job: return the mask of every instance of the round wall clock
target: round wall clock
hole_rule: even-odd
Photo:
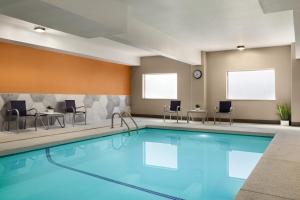
[[[199,79],[202,77],[202,71],[198,70],[194,70],[193,75],[194,78]]]

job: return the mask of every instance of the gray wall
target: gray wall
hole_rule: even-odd
[[[39,94],[17,93],[12,93],[8,94],[3,92],[0,96],[0,105],[1,111],[0,118],[1,130],[5,130],[7,123],[2,123],[6,120],[6,115],[7,103],[11,100],[25,100],[26,102],[27,109],[34,108],[41,112],[46,110],[46,106],[51,106],[55,108],[55,111],[64,112],[64,100],[68,100],[68,99],[76,101],[76,106],[82,106],[84,105],[87,109],[87,123],[90,124],[98,123],[106,119],[111,118],[112,112],[130,111],[130,100],[129,96],[125,96],[121,95],[120,96],[98,95],[83,95],[61,94]],[[71,117],[66,115],[66,122],[71,124]],[[82,118],[76,119],[80,122],[84,121]],[[29,121],[29,126],[33,126],[32,121]],[[14,125],[14,123],[11,124]]]
[[[142,99],[142,75],[145,73],[178,73],[178,99],[182,101],[183,113],[192,108],[195,104],[199,104],[203,107],[205,103],[204,96],[204,78],[197,80],[192,77],[192,73],[195,69],[199,69],[203,70],[203,66],[194,66],[164,57],[160,56],[152,56],[150,57],[143,57],[141,60],[141,66],[135,67],[132,68],[132,108],[132,113],[136,114],[157,115],[162,115],[164,105],[169,105],[170,100],[152,99]]]
[[[296,59],[295,54],[295,46],[293,43],[292,48],[292,96],[291,100],[292,116],[292,123],[296,125],[300,125],[300,59]]]
[[[142,98],[142,73],[178,73],[178,99],[182,100],[185,115],[187,110],[193,108],[195,104],[199,104],[203,107],[207,107],[210,115],[212,118],[213,111],[218,101],[226,99],[226,72],[233,70],[248,70],[274,68],[276,73],[276,101],[233,101],[233,105],[235,109],[234,118],[238,119],[255,120],[279,120],[276,109],[277,104],[282,103],[291,104],[291,83],[292,77],[291,46],[280,46],[276,47],[249,49],[241,52],[236,50],[215,52],[202,53],[202,66],[195,67],[190,65],[167,58],[159,56],[147,57],[142,58],[141,62],[141,66],[133,67],[132,74],[132,111],[134,114],[157,115],[161,115],[163,110],[163,106],[169,104],[169,100],[151,100]],[[192,76],[192,71],[199,67],[204,72],[204,77],[199,80],[195,80]],[[294,97],[300,99],[300,92],[298,97],[296,92]],[[300,81],[295,81],[300,87]],[[300,121],[300,110],[299,112],[299,123]],[[300,74],[300,66],[299,68],[299,76]]]
[[[207,89],[208,93],[207,96],[208,108],[211,114],[218,101],[226,99],[226,75],[227,71],[244,70],[252,70],[274,68],[276,75],[276,101],[243,101],[233,101],[233,105],[235,110],[234,114],[234,118],[239,119],[262,120],[279,120],[276,109],[278,103],[284,103],[290,104],[291,100],[291,50],[290,46],[281,46],[279,47],[260,48],[254,49],[248,49],[244,51],[239,51],[235,50],[229,51],[224,51],[207,53]]]

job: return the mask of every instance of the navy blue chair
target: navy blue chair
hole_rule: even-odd
[[[65,113],[68,113],[72,114],[72,124],[74,127],[75,121],[75,119],[77,115],[82,115],[84,116],[85,124],[86,126],[86,120],[87,122],[86,118],[87,114],[86,108],[85,106],[81,106],[77,107],[76,106],[75,100],[65,100]],[[79,110],[79,109],[83,109],[84,110]]]
[[[230,101],[220,101],[219,104],[219,106],[216,106],[214,116],[214,124],[216,123],[216,119],[219,118],[220,123],[221,121],[221,117],[225,116],[228,117],[230,124],[231,126],[232,122],[232,110],[233,112],[232,102]]]
[[[181,101],[179,100],[171,100],[170,104],[169,106],[165,105],[164,108],[164,123],[165,121],[166,114],[169,114],[170,118],[171,121],[172,118],[172,114],[176,114],[177,123],[178,123],[179,113],[181,113],[182,109],[181,105]],[[181,121],[182,119],[182,113],[181,115]]]
[[[24,127],[22,128],[26,129],[26,119],[29,117],[34,118],[35,122],[35,129],[37,129],[37,110],[34,108],[28,109],[27,111],[26,106],[26,101],[22,100],[14,100],[9,102],[9,108],[7,109],[8,121],[8,132],[10,129],[10,122],[14,119],[16,119],[16,128],[18,132],[20,124],[19,123],[22,118],[24,119]]]

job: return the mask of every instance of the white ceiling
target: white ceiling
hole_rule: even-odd
[[[154,0],[150,1],[146,0],[127,0],[130,6],[129,15],[163,32],[176,38],[181,41],[200,50],[208,51],[212,51],[228,49],[233,49],[239,44],[244,44],[249,47],[258,47],[279,45],[292,43],[294,40],[293,16],[291,11],[265,15],[262,10],[258,0],[166,0]]]
[[[294,31],[295,39],[296,45],[295,43],[296,51],[296,58],[300,59],[300,1],[298,0],[260,0],[261,5],[264,12],[265,13],[284,12],[282,11],[292,10],[293,12],[293,16]]]
[[[127,56],[124,60],[116,60],[120,62],[134,65],[138,62],[131,62],[137,57],[151,55],[162,55],[192,64],[201,64],[201,51],[212,51],[232,49],[241,44],[251,48],[258,47],[284,45],[295,42],[293,11],[299,8],[299,0],[150,0],[46,0],[1,0],[0,5],[0,13],[29,22],[33,24],[38,24],[67,33],[59,42],[64,42],[64,38],[75,37],[83,43],[86,43],[84,52],[88,55],[92,53],[94,48],[107,48]],[[72,49],[65,48],[66,51],[72,51]],[[98,58],[104,57],[97,53]],[[80,44],[76,49],[80,51]],[[89,49],[89,45],[94,46]]]

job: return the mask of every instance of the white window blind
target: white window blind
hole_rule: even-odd
[[[248,71],[244,71],[228,72],[227,75],[227,98],[234,100],[276,100],[275,89],[275,72],[272,68],[267,70]]]
[[[143,98],[148,99],[177,99],[177,74],[175,73],[166,73],[164,74],[143,74]]]

